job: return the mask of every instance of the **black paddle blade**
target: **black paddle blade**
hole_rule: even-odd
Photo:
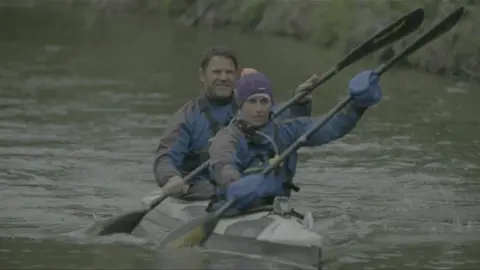
[[[159,195],[150,202],[147,209],[143,209],[127,212],[111,218],[94,225],[92,228],[87,230],[89,235],[93,235],[102,236],[113,234],[120,233],[130,234],[141,221],[144,217],[147,214],[167,198],[169,196],[164,193]]]
[[[386,27],[374,34],[363,43],[354,49],[341,61],[337,64],[336,69],[340,70],[359,60],[367,55],[376,51],[408,35],[420,27],[424,19],[424,12],[423,8],[417,8],[396,20]]]
[[[123,214],[119,216],[109,218],[94,225],[86,231],[87,235],[94,236],[92,235],[98,236],[102,236],[119,233],[123,233],[130,234],[148,212],[147,210],[137,210],[139,211],[134,211]]]
[[[203,244],[204,242],[213,231],[217,223],[216,218],[211,215],[207,215],[197,219],[195,219],[184,224],[179,227],[167,235],[160,243],[160,247],[172,247],[174,248],[189,247]]]
[[[422,35],[418,38],[410,45],[406,47],[403,51],[396,55],[384,64],[377,69],[379,75],[386,71],[389,68],[400,59],[407,56],[412,53],[421,48],[443,34],[447,32],[455,26],[458,22],[465,12],[465,8],[462,6],[453,11],[446,17],[442,20],[437,23]]]
[[[421,8],[417,8],[399,18],[370,37],[361,44],[348,53],[345,57],[329,70],[321,75],[315,74],[305,82],[305,89],[296,95],[273,113],[275,118],[282,113],[294,103],[310,93],[317,87],[321,85],[345,68],[372,53],[379,50],[387,45],[396,41],[404,37],[418,28],[422,23],[424,19],[424,10]]]
[[[187,247],[204,244],[209,237],[213,232],[220,219],[225,212],[237,201],[233,200],[228,202],[218,210],[212,213],[208,213],[207,215],[194,219],[182,225],[170,233],[161,241],[160,246],[163,247],[172,247],[174,248]]]

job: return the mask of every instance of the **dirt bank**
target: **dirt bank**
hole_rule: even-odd
[[[317,1],[309,0],[155,0],[63,0],[71,5],[80,3],[92,5],[104,13],[113,14],[117,12],[146,12],[167,14],[182,24],[189,27],[231,27],[232,31],[251,32],[258,32],[267,34],[285,36],[316,44],[322,48],[348,51],[393,19],[416,7],[425,7],[426,17],[422,28],[428,27],[435,21],[460,4],[464,4],[468,9],[466,16],[452,31],[410,57],[404,63],[416,68],[440,75],[460,77],[465,80],[472,79],[480,81],[480,1],[470,0],[444,1],[435,0],[413,1],[384,0],[382,1],[352,0]],[[374,55],[375,59],[379,61],[397,51],[419,34],[421,30],[413,34],[403,41]],[[30,0],[26,1],[10,1],[10,3],[29,3],[32,7],[40,1]]]

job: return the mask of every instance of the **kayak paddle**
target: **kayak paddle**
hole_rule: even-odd
[[[293,97],[275,112],[273,117],[277,117],[297,101],[311,93],[316,88],[327,81],[339,72],[345,68],[360,60],[366,56],[404,37],[414,31],[422,24],[424,17],[424,10],[421,8],[417,8],[396,20],[370,37],[360,45],[355,48],[346,56],[328,71],[321,75],[313,74],[305,83],[307,87]],[[144,208],[136,210],[112,217],[98,224],[94,225],[94,229],[90,229],[89,233],[95,235],[107,235],[117,233],[131,233],[140,222],[146,214],[157,206],[170,195],[164,193],[159,195],[154,199]],[[208,167],[210,161],[206,161],[189,174],[183,179],[185,183],[190,180]]]
[[[160,244],[163,247],[167,246],[172,247],[181,247],[197,245],[201,245],[205,243],[213,232],[220,219],[224,214],[240,198],[236,198],[225,203],[226,204],[216,211],[205,215],[201,217],[194,219],[179,227],[164,238]],[[379,76],[389,69],[395,63],[400,59],[409,55],[448,31],[455,26],[464,13],[464,7],[460,7],[436,24],[403,50],[375,70]],[[349,95],[328,112],[326,116],[292,144],[277,158],[266,168],[262,172],[265,176],[272,171],[277,166],[288,156],[299,148],[301,144],[305,142],[309,136],[321,128],[335,115],[343,109],[352,99]]]

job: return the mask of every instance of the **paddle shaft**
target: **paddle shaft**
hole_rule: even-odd
[[[415,40],[412,44],[408,46],[402,51],[376,69],[376,73],[380,76],[391,67],[395,63],[402,58],[407,56],[435,39],[439,36],[448,31],[455,25],[464,13],[464,7],[460,7],[452,12],[441,21],[432,27],[420,37]],[[261,172],[265,175],[268,174],[284,160],[288,156],[299,148],[302,143],[306,142],[309,136],[321,128],[340,111],[346,107],[348,103],[352,100],[351,96],[348,96],[329,111],[325,117],[299,138],[282,153],[278,158],[274,159],[272,163]]]

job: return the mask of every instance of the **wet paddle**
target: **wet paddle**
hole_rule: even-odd
[[[303,91],[296,95],[275,112],[273,117],[277,117],[297,101],[309,94],[316,88],[327,81],[340,71],[365,57],[366,56],[404,37],[414,31],[422,24],[424,17],[424,12],[422,8],[417,8],[396,20],[370,37],[364,42],[351,51],[351,52],[328,71],[321,75],[315,74],[305,82],[306,87]],[[152,200],[146,208],[141,209],[129,212],[107,219],[100,224],[96,224],[93,228],[89,230],[89,234],[98,235],[107,235],[117,233],[131,233],[146,214],[157,206],[169,196],[169,194],[163,193]],[[206,161],[185,177],[183,182],[187,182],[204,170],[208,167],[210,161]]]
[[[309,86],[301,92],[297,94],[279,110],[275,113],[279,114],[286,110],[290,106],[298,100],[311,93],[314,89],[327,81],[339,72],[345,68],[360,60],[366,56],[406,36],[419,28],[424,19],[424,12],[423,8],[417,8],[404,15],[374,34],[361,44],[348,53],[345,57],[329,70],[321,75],[315,74],[307,80],[304,84]]]
[[[238,199],[235,199],[228,202],[218,210],[191,221],[173,231],[163,239],[160,245],[163,247],[167,246],[172,247],[180,247],[198,245],[205,243],[213,232],[220,219],[224,214]],[[402,58],[407,56],[434,40],[455,26],[464,13],[464,8],[460,7],[451,13],[418,38],[401,52],[375,70],[380,75],[386,71],[395,63]],[[350,96],[339,103],[327,113],[326,117],[321,120],[289,147],[271,164],[261,172],[265,175],[271,172],[277,166],[288,156],[299,148],[302,143],[306,141],[309,136],[324,126],[330,119],[344,108],[352,100]]]

